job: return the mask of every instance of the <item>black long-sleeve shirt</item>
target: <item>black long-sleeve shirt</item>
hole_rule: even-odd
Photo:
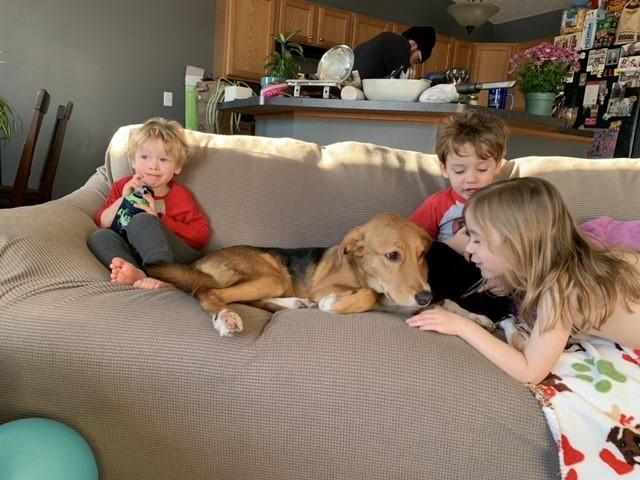
[[[409,67],[411,49],[408,39],[399,34],[391,32],[383,32],[354,48],[354,70],[358,70],[361,79],[368,78],[383,78],[391,73],[397,68],[402,66]]]

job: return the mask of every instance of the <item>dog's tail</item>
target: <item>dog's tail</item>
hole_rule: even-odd
[[[145,267],[149,276],[172,284],[182,290],[193,295],[198,289],[210,289],[219,288],[219,286],[211,276],[188,265],[176,264],[165,264],[161,265],[154,265]]]

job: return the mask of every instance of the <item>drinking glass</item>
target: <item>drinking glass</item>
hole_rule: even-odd
[[[565,107],[563,112],[564,114],[565,124],[567,128],[572,128],[574,125],[576,121],[579,107]]]

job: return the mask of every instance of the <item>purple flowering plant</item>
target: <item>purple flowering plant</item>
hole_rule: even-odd
[[[547,42],[545,42],[514,55],[510,60],[510,73],[514,74],[518,81],[518,88],[525,94],[534,92],[538,93],[550,92],[557,93],[562,90],[566,78],[572,73],[579,70],[579,54],[574,50],[556,46]]]

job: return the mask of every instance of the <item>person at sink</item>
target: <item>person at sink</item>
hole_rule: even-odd
[[[354,70],[357,70],[361,79],[370,78],[384,78],[395,72],[400,73],[400,69],[407,68],[425,61],[429,58],[435,43],[435,32],[433,28],[428,26],[413,26],[401,34],[390,32],[383,32],[356,47],[354,51]]]

